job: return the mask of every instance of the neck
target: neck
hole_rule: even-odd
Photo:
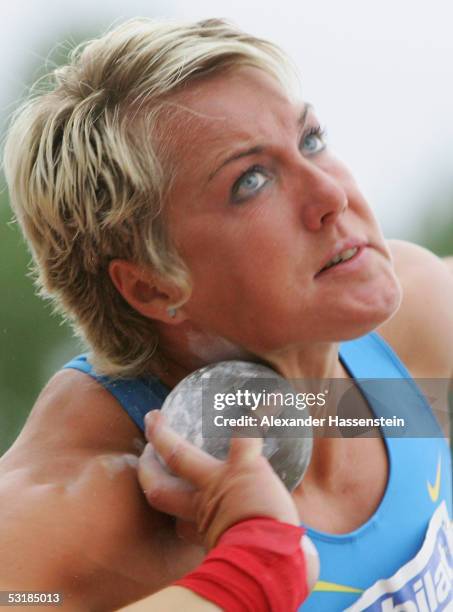
[[[186,329],[179,329],[177,334],[173,334],[173,329],[160,334],[164,350],[164,366],[161,371],[155,372],[162,382],[171,388],[193,371],[210,364],[225,360],[252,361],[269,365],[285,378],[294,380],[306,378],[316,379],[331,378],[347,378],[348,374],[338,359],[338,344],[330,343],[320,343],[315,345],[275,351],[260,357],[237,346],[223,338],[214,336],[191,327]],[[317,483],[328,483],[342,464],[349,445],[347,440],[336,438],[315,438],[311,463],[301,487]]]
[[[213,335],[183,323],[175,328],[167,326],[159,332],[163,348],[164,366],[156,373],[166,385],[172,387],[192,372],[209,364],[232,360],[249,361],[268,365],[287,379],[305,379],[344,378],[348,376],[338,358],[338,344],[328,342],[276,350],[262,355],[256,355],[224,338]]]
[[[162,343],[163,367],[158,371],[153,372],[168,386],[172,388],[181,380],[196,370],[208,365],[224,361],[237,360],[241,361],[262,362],[259,357],[221,337],[213,335],[186,325],[182,323],[176,330],[167,326],[158,333]]]
[[[286,379],[300,379],[309,378],[313,379],[336,378],[343,378],[347,375],[338,358],[338,344],[334,343],[319,343],[314,345],[287,349],[283,349],[269,353],[264,356],[265,361],[269,364]]]

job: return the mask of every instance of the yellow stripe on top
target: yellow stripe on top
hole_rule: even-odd
[[[315,585],[313,591],[324,592],[334,592],[355,593],[363,593],[363,589],[360,589],[325,581],[318,581]]]

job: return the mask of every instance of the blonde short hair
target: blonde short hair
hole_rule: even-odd
[[[190,276],[166,232],[161,212],[169,182],[169,173],[163,158],[159,158],[155,135],[158,116],[171,94],[197,79],[244,65],[262,68],[287,86],[293,73],[290,62],[277,46],[249,35],[223,20],[212,19],[190,24],[141,18],[129,21],[73,50],[68,64],[51,72],[39,92],[35,91],[14,116],[6,141],[4,165],[13,209],[32,250],[37,285],[42,296],[50,298],[92,350],[92,358],[98,371],[112,376],[136,376],[151,372],[159,357],[158,340],[153,322],[134,310],[115,289],[108,272],[109,262],[115,258],[124,258],[152,268],[181,287],[186,300],[190,293]]]

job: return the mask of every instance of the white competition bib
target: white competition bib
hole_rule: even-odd
[[[448,611],[453,612],[453,525],[449,519],[446,503],[442,502],[436,510],[432,517],[421,549],[413,559],[403,566],[390,578],[377,581],[349,608],[344,612],[439,612]]]

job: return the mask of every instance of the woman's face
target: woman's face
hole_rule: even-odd
[[[167,125],[174,138],[171,152],[178,170],[166,212],[170,233],[192,276],[193,294],[182,310],[195,327],[225,338],[258,355],[307,343],[345,340],[363,334],[386,320],[399,305],[400,293],[388,250],[376,221],[347,168],[325,146],[316,117],[310,106],[292,102],[275,79],[256,68],[243,68],[193,85],[173,98],[179,109]],[[329,261],[341,254],[352,259],[325,269]]]

